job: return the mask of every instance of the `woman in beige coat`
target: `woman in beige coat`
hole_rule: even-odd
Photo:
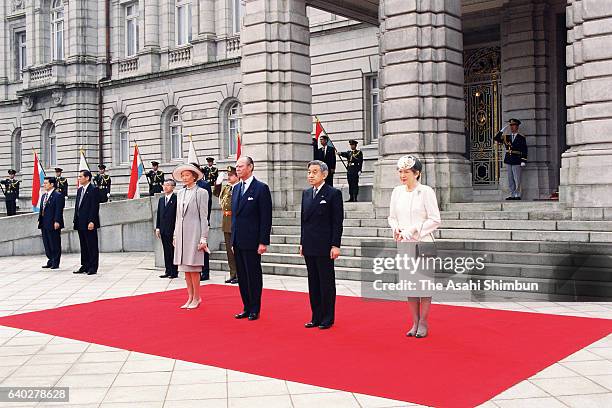
[[[178,265],[178,272],[184,272],[188,291],[188,301],[180,308],[189,309],[196,309],[201,302],[200,291],[200,272],[204,263],[204,253],[208,251],[207,240],[209,227],[207,218],[208,210],[208,192],[196,185],[196,181],[203,176],[201,171],[193,165],[185,164],[174,169],[173,176],[175,180],[183,182],[184,188],[177,193],[177,210],[174,234],[174,264]]]

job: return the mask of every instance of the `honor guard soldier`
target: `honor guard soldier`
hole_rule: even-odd
[[[345,158],[348,160],[347,167],[347,179],[349,186],[349,198],[348,202],[356,202],[359,191],[359,176],[362,170],[363,160],[363,154],[357,147],[358,142],[355,140],[349,140],[349,144],[352,150],[339,153],[340,156]]]
[[[56,189],[58,192],[64,196],[64,198],[68,196],[68,180],[64,177],[62,177],[62,175],[63,169],[58,167],[55,168],[56,178],[55,176],[57,188]]]
[[[19,191],[20,181],[15,179],[16,171],[17,170],[11,169],[8,171],[9,177],[6,179],[1,181],[0,183],[3,187],[3,192],[5,196],[6,207],[7,211],[7,216],[11,216],[16,215],[17,211],[17,201],[19,198]]]
[[[509,120],[510,134],[504,134],[507,126],[503,128],[495,135],[494,140],[498,143],[504,144],[506,150],[504,162],[507,166],[510,195],[506,200],[521,200],[521,178],[522,168],[526,166],[528,150],[526,139],[518,130],[521,121],[513,118]]]
[[[221,227],[224,235],[225,246],[229,269],[230,269],[230,278],[225,281],[225,283],[237,284],[238,282],[235,257],[232,248],[231,238],[232,222],[232,193],[233,189],[238,183],[240,181],[237,175],[235,167],[231,166],[227,166],[227,183],[223,185],[223,174],[214,187],[213,194],[219,198],[221,210],[223,214]]]
[[[99,171],[97,175],[93,179],[93,183],[97,190],[99,194],[99,202],[102,203],[108,202],[111,192],[111,177],[105,174],[106,168],[107,167],[103,164],[98,165]]]
[[[204,175],[204,179],[208,182],[210,186],[214,186],[219,175],[219,171],[217,167],[215,166],[214,165],[214,158],[212,157],[208,157],[206,158],[207,164],[207,166],[203,168]]]
[[[151,166],[152,164],[153,169],[149,171],[146,175],[148,180],[149,188],[149,195],[152,196],[157,193],[161,193],[163,189],[163,184],[165,179],[165,175],[163,171],[159,170],[158,165],[159,167],[159,162],[155,161],[151,161]]]

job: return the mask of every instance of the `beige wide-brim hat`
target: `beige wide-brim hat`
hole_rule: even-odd
[[[196,181],[202,178],[203,174],[201,170],[191,164],[181,164],[174,169],[172,173],[173,178],[177,181],[182,181],[181,174],[182,172],[187,170],[196,173],[198,176]]]

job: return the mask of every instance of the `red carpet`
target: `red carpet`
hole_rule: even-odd
[[[203,305],[200,309],[188,311],[177,308],[185,301],[185,291],[181,290],[108,300],[0,318],[0,324],[135,351],[314,385],[440,407],[472,407],[484,402],[513,385],[612,332],[612,320],[594,319],[434,305],[431,314],[431,335],[423,340],[404,337],[408,326],[406,302],[371,301],[350,297],[338,297],[336,324],[331,330],[306,329],[302,326],[310,317],[307,293],[264,290],[262,318],[254,322],[233,319],[233,314],[242,310],[238,289],[234,286],[207,285],[202,288]]]

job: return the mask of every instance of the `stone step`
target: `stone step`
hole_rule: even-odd
[[[502,202],[482,202],[460,203],[448,203],[444,205],[444,210],[451,211],[544,211],[546,210],[559,211],[563,209],[559,202],[551,201],[504,201]]]
[[[370,219],[374,218],[374,212],[370,211],[348,210],[345,207],[344,215],[345,219]],[[274,210],[273,215],[273,219],[300,219],[300,211],[294,211]]]

